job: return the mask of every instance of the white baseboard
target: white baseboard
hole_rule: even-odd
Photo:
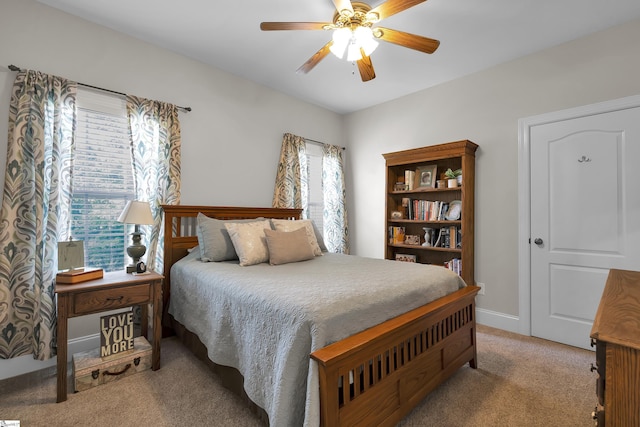
[[[519,333],[519,317],[517,316],[507,314],[493,311],[476,307],[476,322],[479,324],[505,330],[510,332]]]
[[[0,360],[0,380],[9,378],[47,368],[56,365],[57,361],[56,357],[43,361],[33,359],[32,355],[26,355],[17,358]],[[71,361],[74,353],[82,352],[100,347],[100,334],[93,334],[68,340],[67,361]]]

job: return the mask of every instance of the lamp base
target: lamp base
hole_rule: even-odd
[[[146,247],[140,243],[142,234],[138,229],[138,225],[136,225],[136,231],[131,233],[132,239],[132,245],[127,247],[127,253],[132,260],[131,264],[127,265],[126,272],[130,274],[131,273],[136,272],[136,266],[140,260],[146,252]]]

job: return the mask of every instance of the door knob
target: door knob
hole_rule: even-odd
[[[535,244],[537,245],[541,245],[543,244],[543,240],[540,238],[536,238],[534,241]]]

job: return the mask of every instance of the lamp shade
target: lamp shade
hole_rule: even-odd
[[[123,211],[119,217],[118,222],[129,224],[144,225],[152,225],[154,222],[150,207],[148,202],[136,201],[128,201]]]
[[[358,26],[354,33],[356,39],[358,43],[365,53],[365,55],[370,56],[379,44],[374,38],[372,29],[369,27]]]
[[[361,48],[364,52],[364,55],[369,56],[377,47],[379,43],[376,41],[371,28],[367,26],[358,26],[354,29],[347,27],[342,27],[335,30],[333,34],[332,43],[329,49],[336,56],[342,60],[347,53],[346,59],[351,62],[359,60],[363,58]]]
[[[332,38],[333,42],[329,50],[337,57],[341,59],[343,58],[347,47],[349,43],[352,36],[352,31],[348,28],[339,28],[334,31]]]

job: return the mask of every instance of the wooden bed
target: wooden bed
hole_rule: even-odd
[[[453,293],[373,327],[313,352],[310,357],[317,361],[319,369],[321,426],[394,426],[431,391],[467,363],[473,368],[477,367],[475,312],[475,296],[480,288],[468,286]],[[166,313],[171,293],[171,266],[186,255],[188,250],[198,244],[195,219],[199,212],[216,219],[278,218],[283,219],[299,219],[300,209],[187,206],[183,205],[169,206],[163,207],[165,217],[163,306],[165,311],[163,325],[180,331],[181,336],[185,329]],[[165,335],[172,331],[165,328]],[[192,336],[185,343],[194,341]]]

